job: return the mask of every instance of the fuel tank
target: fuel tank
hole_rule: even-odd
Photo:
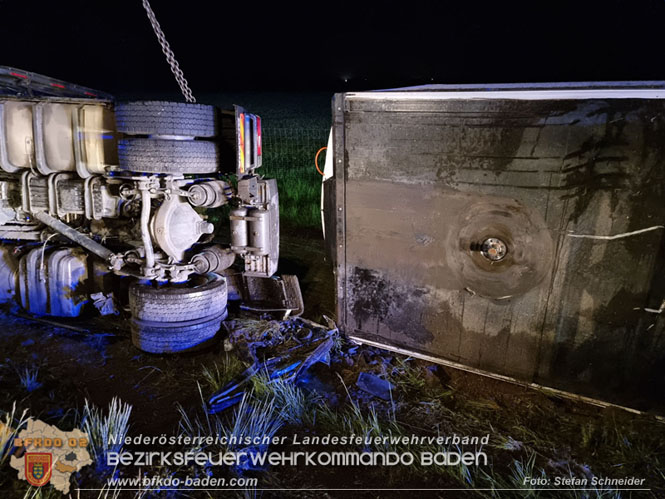
[[[88,276],[87,256],[83,251],[72,248],[60,248],[52,250],[40,245],[26,254],[19,260],[18,277],[20,300],[21,306],[30,313],[36,315],[47,315],[65,317],[74,317],[79,316],[88,300],[87,280]]]

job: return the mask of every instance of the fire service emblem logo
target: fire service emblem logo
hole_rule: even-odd
[[[51,453],[25,453],[25,473],[27,482],[35,487],[40,487],[48,483],[51,477],[52,459]]]

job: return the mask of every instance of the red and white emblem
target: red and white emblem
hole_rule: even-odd
[[[25,472],[26,480],[33,486],[40,487],[48,483],[51,477],[52,465],[52,457],[51,453],[25,453]]]

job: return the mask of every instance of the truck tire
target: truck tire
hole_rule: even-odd
[[[213,273],[202,275],[195,275],[182,287],[167,287],[157,288],[136,282],[129,286],[129,303],[132,316],[135,320],[160,323],[169,323],[191,321],[219,315],[227,308],[227,284],[225,278]]]
[[[209,141],[152,139],[142,138],[130,138],[120,140],[118,144],[118,152],[119,166],[121,170],[144,173],[208,174],[217,171],[219,164],[219,150],[217,144]]]
[[[134,102],[119,103],[115,107],[115,111],[117,130],[130,135],[167,135],[209,138],[217,135],[218,131],[217,109],[213,106],[185,103],[158,101],[138,101]]]
[[[132,343],[139,349],[145,352],[158,354],[190,352],[204,348],[209,345],[219,330],[221,323],[228,315],[225,307],[223,312],[213,317],[209,317],[195,321],[184,322],[160,323],[147,322],[131,320]]]

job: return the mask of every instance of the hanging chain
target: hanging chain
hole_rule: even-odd
[[[154,32],[158,39],[168,63],[186,101],[195,104],[196,100],[181,69],[170,47],[150,5],[148,0],[142,0],[143,7],[146,11]]]

